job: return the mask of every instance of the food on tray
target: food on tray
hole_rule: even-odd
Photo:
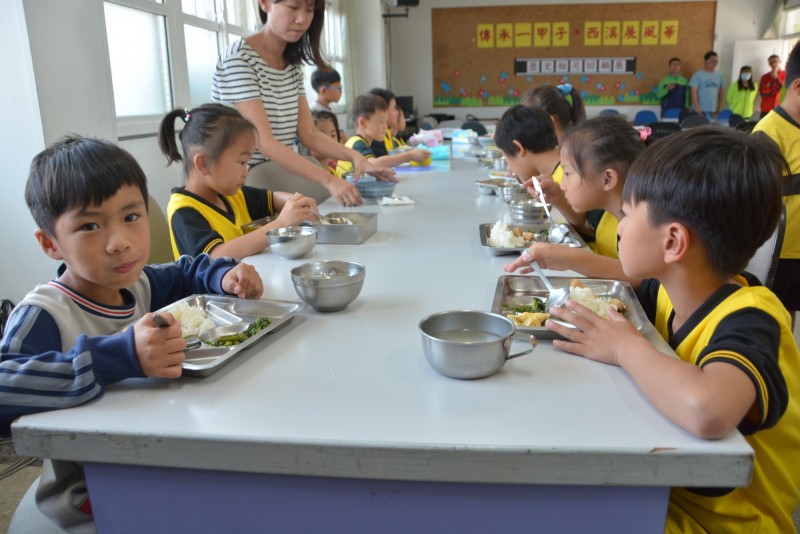
[[[182,330],[183,337],[198,336],[203,332],[217,326],[207,315],[205,311],[195,306],[191,306],[186,302],[180,302],[165,310],[174,316],[176,320],[180,322]]]
[[[509,227],[504,221],[497,221],[490,231],[490,235],[487,241],[489,246],[503,248],[518,248],[527,247],[536,241],[547,241],[547,237],[549,232],[549,227],[537,232],[526,231],[519,227]]]
[[[592,288],[587,288],[579,279],[571,280],[569,299],[583,305],[602,317],[606,317],[608,306],[612,304],[618,312],[623,313],[627,310],[627,305],[618,299],[594,295]],[[505,315],[518,326],[535,327],[542,327],[551,314],[544,312],[544,305],[540,299],[535,298],[531,306],[509,306],[505,309],[515,312]]]
[[[343,217],[326,217],[320,219],[320,223],[324,225],[354,225],[353,221],[347,218]]]
[[[509,318],[518,326],[537,327],[541,327],[550,316],[550,313],[538,312],[518,312],[518,313],[506,315]]]
[[[220,337],[211,345],[218,347],[235,345],[241,343],[251,337],[271,324],[272,320],[268,317],[261,316],[254,320],[245,331],[240,333]]]

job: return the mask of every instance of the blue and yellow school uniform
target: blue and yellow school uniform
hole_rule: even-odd
[[[552,178],[559,186],[562,182],[564,174],[563,168],[560,162],[555,166],[552,174]]]
[[[793,120],[782,107],[778,106],[761,119],[754,128],[754,132],[762,131],[776,142],[789,166],[789,175],[788,180],[790,189],[784,200],[786,211],[786,224],[783,244],[780,255],[780,260],[776,273],[773,289],[789,310],[800,310],[800,124]]]
[[[744,532],[790,532],[794,530],[791,514],[800,499],[800,393],[800,354],[791,329],[789,314],[774,294],[762,286],[751,287],[727,284],[712,295],[676,333],[672,331],[673,308],[668,295],[658,281],[650,279],[643,282],[639,290],[639,301],[659,333],[683,360],[701,368],[711,363],[724,362],[737,367],[751,379],[756,390],[755,413],[742,421],[738,428],[755,452],[752,480],[749,486],[728,489],[672,488],[665,531],[671,533]]]
[[[345,144],[346,148],[350,148],[358,152],[368,159],[376,157],[369,143],[367,143],[365,139],[359,135],[354,135],[349,138]],[[347,173],[353,171],[353,165],[351,162],[343,160],[339,160],[334,173],[342,177]]]
[[[618,259],[618,219],[605,210],[598,209],[587,212],[587,220],[589,224],[595,231],[595,240],[587,243],[594,252],[607,257]]]
[[[380,157],[388,155],[390,151],[400,146],[397,143],[389,128],[387,127],[383,140],[373,140],[370,146],[372,150],[374,157]]]
[[[245,186],[234,195],[226,197],[220,196],[228,209],[224,211],[183,188],[173,188],[167,208],[167,214],[173,253],[176,260],[183,254],[195,256],[201,253],[209,253],[217,245],[244,235],[242,225],[257,219],[274,215],[272,191]]]

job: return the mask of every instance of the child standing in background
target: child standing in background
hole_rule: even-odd
[[[678,355],[678,359],[661,353],[622,315],[609,306],[607,319],[574,302],[549,310],[552,315],[577,327],[572,329],[548,320],[546,326],[566,339],[554,342],[554,347],[604,363],[620,366],[654,406],[675,424],[701,438],[721,440],[737,429],[754,451],[752,477],[748,486],[729,488],[673,488],[670,495],[665,532],[670,533],[786,533],[795,531],[791,515],[800,500],[800,354],[791,329],[789,314],[772,292],[762,286],[750,287],[739,274],[760,245],[772,235],[781,214],[781,172],[785,163],[776,144],[763,134],[748,135],[732,129],[707,126],[674,133],[649,147],[632,165],[624,188],[623,205],[625,216],[619,223],[619,256],[628,278],[646,279],[638,289],[638,298],[650,321]]]
[[[573,129],[562,146],[560,152],[564,175],[561,187],[569,204],[576,213],[587,213],[586,225],[575,227],[579,232],[595,236],[597,253],[541,242],[535,243],[516,260],[504,268],[508,273],[524,266],[523,272],[531,272],[527,264],[535,260],[544,268],[555,270],[573,270],[589,277],[626,280],[617,256],[617,225],[622,216],[622,191],[626,175],[631,164],[645,147],[641,134],[623,118],[614,116],[592,118]],[[631,280],[632,284],[637,285],[639,281]]]
[[[315,126],[318,130],[332,139],[338,142],[340,132],[336,115],[331,112],[323,110],[312,111],[312,119],[314,120]],[[334,176],[340,177],[335,170],[339,161],[329,159],[324,155],[311,151],[311,156],[317,160],[323,168],[327,168]]]
[[[176,109],[168,113],[161,122],[159,133],[159,145],[169,164],[183,159],[187,182],[185,187],[173,188],[167,211],[174,257],[207,253],[214,258],[226,256],[240,259],[262,251],[268,246],[265,230],[296,225],[305,220],[313,220],[317,207],[315,201],[298,193],[273,192],[244,185],[248,170],[248,162],[256,147],[256,129],[236,109],[219,104],[205,104],[190,111]],[[261,230],[245,234],[242,225],[278,212],[278,216]],[[185,125],[179,135],[183,157],[178,148],[174,124],[176,119],[181,119]]]
[[[34,288],[11,313],[0,346],[0,436],[9,436],[11,423],[19,416],[81,405],[103,395],[106,387],[126,379],[146,377],[173,378],[181,377],[186,345],[181,328],[170,313],[161,313],[169,326],[160,328],[153,322],[153,312],[194,293],[232,294],[244,298],[259,298],[264,287],[254,268],[228,258],[212,260],[206,255],[183,257],[176,264],[147,265],[150,249],[146,177],[133,156],[110,142],[90,138],[68,137],[57,142],[33,158],[24,197],[37,226],[35,236],[46,255],[60,262],[57,279]],[[73,532],[90,532],[95,528],[82,466],[74,462],[45,459],[36,494],[37,507],[54,523]]]
[[[730,109],[732,113],[739,115],[749,121],[753,113],[754,102],[757,94],[756,87],[752,79],[752,69],[748,66],[743,66],[740,70],[739,78],[729,88],[726,98]]]

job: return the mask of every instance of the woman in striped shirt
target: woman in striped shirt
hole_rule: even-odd
[[[218,62],[213,78],[212,101],[235,106],[258,129],[258,150],[250,162],[252,176],[260,173],[259,164],[271,160],[286,171],[306,178],[323,186],[343,205],[360,205],[362,200],[356,188],[350,183],[335,177],[292,150],[296,137],[308,148],[331,158],[353,162],[357,174],[367,171],[385,180],[396,181],[393,171],[375,167],[360,154],[334,142],[315,128],[303,87],[302,62],[312,62],[321,68],[328,68],[320,49],[320,38],[324,20],[325,0],[259,0],[259,14],[264,25],[260,32],[237,41],[230,46]]]

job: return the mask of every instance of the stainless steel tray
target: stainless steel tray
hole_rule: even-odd
[[[514,306],[532,305],[534,296],[545,301],[549,292],[540,279],[535,276],[503,275],[499,277],[491,311],[504,316],[512,312],[508,309]],[[635,326],[638,330],[643,332],[649,329],[651,325],[630,283],[622,281],[603,279],[580,278],[586,288],[591,288],[596,296],[616,298],[625,303],[627,307],[625,315]],[[532,334],[541,339],[562,339],[559,335],[545,327],[534,327],[516,326],[518,331]],[[548,277],[554,288],[569,287],[573,277],[552,277]]]
[[[318,229],[317,244],[360,244],[364,242],[377,231],[377,212],[331,212],[324,215],[328,217],[336,217],[345,218],[354,223],[352,225],[342,224],[330,224],[312,223]]]
[[[266,335],[287,325],[295,315],[306,307],[305,303],[292,301],[240,299],[235,297],[218,295],[192,295],[163,308],[158,311],[168,311],[179,302],[185,302],[189,305],[204,310],[209,318],[218,326],[253,321],[259,316],[266,316],[272,319],[271,324],[240,344],[226,347],[214,347],[206,345],[186,351],[186,358],[183,364],[183,374],[189,376],[209,376],[228,363],[242,351],[248,348]]]
[[[488,240],[490,236],[491,230],[495,223],[484,223],[479,226],[479,232],[481,244],[488,253],[496,256],[500,255],[519,254],[528,247],[494,247],[489,245]],[[588,246],[580,236],[570,225],[566,225],[570,230],[560,245],[567,246],[573,248],[583,248]],[[524,231],[530,231],[535,234],[539,234],[545,230],[549,230],[551,223],[513,223],[508,225],[509,229],[521,228]],[[542,239],[534,239],[531,244],[536,241],[542,241],[546,242],[546,236]]]

